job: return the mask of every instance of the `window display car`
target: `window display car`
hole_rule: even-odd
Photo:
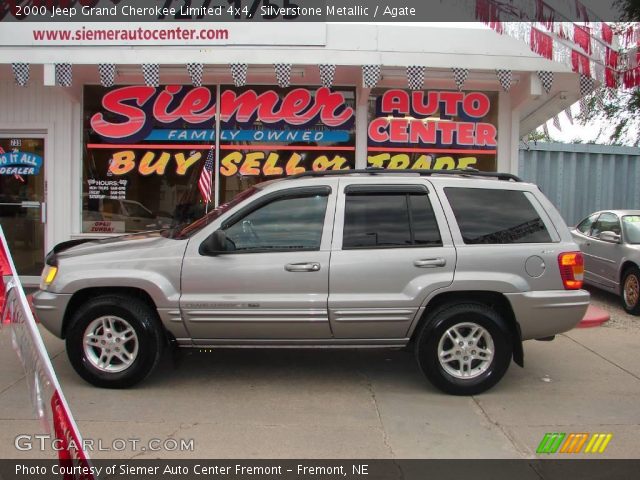
[[[497,384],[513,360],[523,366],[523,339],[548,339],[575,326],[583,318],[590,296],[582,287],[583,258],[560,215],[535,185],[524,183],[513,175],[472,171],[392,171],[369,169],[326,172],[309,172],[252,187],[189,226],[100,240],[76,240],[57,245],[47,258],[40,291],[34,294],[33,303],[42,325],[65,341],[72,366],[86,380],[100,387],[129,387],[151,373],[167,343],[189,348],[246,347],[411,347],[424,374],[439,388],[451,394],[477,394]]]
[[[625,311],[634,315],[640,315],[640,210],[611,210],[596,212],[590,215],[576,226],[572,231],[573,237],[584,254],[585,272],[585,282],[589,284],[620,296]]]

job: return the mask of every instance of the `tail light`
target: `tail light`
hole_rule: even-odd
[[[558,255],[558,264],[564,288],[568,290],[574,290],[582,288],[584,272],[584,260],[581,252],[565,252]]]

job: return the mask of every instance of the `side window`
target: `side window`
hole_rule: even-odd
[[[544,223],[523,191],[492,189],[447,187],[445,192],[454,213],[465,244],[502,244],[525,243],[547,243],[552,241]]]
[[[319,250],[320,246],[328,198],[327,194],[310,194],[277,198],[270,202],[255,209],[225,229],[227,240],[227,250],[236,251],[276,251]]]
[[[586,235],[589,235],[592,227],[594,223],[597,219],[600,213],[596,213],[583,220],[576,228],[577,228],[577,230]]]
[[[374,248],[390,248],[420,246],[441,246],[442,244],[436,220],[426,190],[422,193],[413,191],[379,191],[362,189],[351,193],[347,192],[345,210],[345,218],[343,240],[343,249]]]
[[[592,227],[591,236],[598,237],[600,233],[606,231],[610,231],[615,233],[619,235],[621,234],[621,228],[619,219],[616,214],[610,213],[602,213],[598,219]]]

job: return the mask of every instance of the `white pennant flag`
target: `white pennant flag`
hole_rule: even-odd
[[[461,91],[464,85],[464,84],[468,77],[469,70],[464,68],[452,68],[455,83],[459,91]]]
[[[381,65],[362,65],[363,84],[364,88],[374,88],[377,84],[380,78],[381,70]]]
[[[55,63],[55,81],[56,85],[66,87],[70,87],[72,84],[72,65],[69,63]]]
[[[246,85],[248,68],[248,64],[235,63],[231,63],[230,67],[232,78],[236,87],[241,87]]]
[[[110,64],[100,63],[98,67],[100,82],[103,87],[111,87],[115,84],[116,70],[116,64]]]
[[[275,71],[276,75],[276,79],[278,84],[281,88],[285,88],[290,85],[292,66],[291,64],[284,64],[280,63],[278,64],[274,64]]]
[[[155,87],[159,87],[160,82],[159,75],[159,64],[142,64],[142,68],[144,80],[147,86]]]
[[[30,65],[27,63],[13,63],[12,68],[17,85],[24,87],[26,86],[29,79],[30,73]]]
[[[335,77],[336,65],[330,64],[319,64],[319,70],[322,87],[331,88],[333,85],[334,79]]]

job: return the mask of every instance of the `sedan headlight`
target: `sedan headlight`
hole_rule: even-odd
[[[58,271],[58,267],[49,265],[46,265],[42,272],[41,276],[40,289],[42,290],[46,290],[50,284],[54,281]]]

